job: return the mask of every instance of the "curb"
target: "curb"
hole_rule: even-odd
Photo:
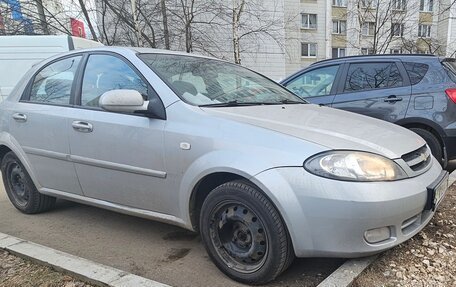
[[[100,286],[121,287],[133,286],[136,287],[171,287],[171,286],[142,277],[114,268],[104,265],[47,247],[20,239],[6,234],[0,233],[0,248],[20,257],[42,264],[49,266],[57,270],[71,275],[80,280]]]
[[[350,286],[354,279],[362,273],[370,264],[374,262],[378,255],[374,255],[372,256],[366,257],[348,260],[320,283],[317,287],[341,287]]]

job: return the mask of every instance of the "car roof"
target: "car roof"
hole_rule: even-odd
[[[177,55],[194,57],[210,59],[219,60],[219,59],[207,56],[197,54],[193,53],[188,53],[179,51],[175,51],[162,49],[149,48],[131,47],[109,46],[104,46],[100,47],[97,47],[85,49],[74,50],[70,52],[66,53],[67,54],[86,52],[92,52],[96,51],[98,52],[102,51],[107,52],[115,52],[121,54],[128,54],[132,53],[139,54],[160,54]]]
[[[322,60],[311,64],[310,66],[312,66],[326,63],[330,63],[343,62],[353,60],[357,60],[380,59],[395,59],[402,60],[405,58],[407,58],[411,60],[422,59],[437,58],[439,57],[434,55],[428,54],[377,54],[373,55],[359,55],[342,57],[331,59]]]

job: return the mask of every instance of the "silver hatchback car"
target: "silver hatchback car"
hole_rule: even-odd
[[[8,196],[15,207],[25,213],[43,212],[53,207],[57,197],[173,224],[199,232],[210,257],[219,268],[230,277],[243,283],[260,284],[271,281],[290,265],[294,257],[353,257],[369,255],[393,247],[415,235],[430,221],[448,186],[448,175],[431,155],[423,139],[412,132],[393,124],[351,113],[306,103],[273,81],[240,66],[210,58],[150,49],[102,48],[68,53],[42,62],[29,71],[8,98],[0,104],[0,154],[3,179]]]

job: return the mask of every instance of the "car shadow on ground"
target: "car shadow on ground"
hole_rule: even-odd
[[[119,237],[124,237],[132,246],[137,245],[141,246],[149,237],[156,252],[162,253],[158,260],[151,259],[145,267],[141,263],[141,259],[135,260],[140,251],[130,248],[133,263],[125,271],[156,280],[150,270],[163,268],[164,266],[177,264],[182,268],[186,265],[195,264],[194,272],[203,274],[207,272],[217,273],[216,277],[220,277],[226,285],[230,280],[216,269],[205,252],[199,234],[174,226],[150,220],[122,214],[65,200],[58,199],[55,209],[44,214],[46,217],[51,216],[57,219],[63,217],[79,217],[80,221],[92,225],[100,225],[104,223],[97,237],[100,240],[109,240],[108,236]],[[267,285],[272,287],[279,286],[315,286],[342,264],[346,259],[324,258],[297,258],[290,267],[273,282]],[[113,249],[119,249],[114,246],[105,246],[105,252],[109,253]],[[192,262],[186,256],[202,262],[205,264]],[[116,261],[112,261],[112,265],[117,268],[121,267]],[[107,225],[115,230],[106,231]],[[230,286],[238,286],[235,282],[231,281]],[[195,286],[201,286],[202,282],[195,282]],[[200,269],[200,265],[206,266]],[[163,282],[169,284],[172,282]],[[161,247],[162,251],[158,251]]]

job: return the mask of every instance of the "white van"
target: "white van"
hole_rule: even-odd
[[[27,71],[35,64],[56,54],[71,50],[101,46],[103,44],[82,38],[63,35],[56,36],[46,35],[44,36],[0,36],[0,101],[7,97],[16,84]]]

